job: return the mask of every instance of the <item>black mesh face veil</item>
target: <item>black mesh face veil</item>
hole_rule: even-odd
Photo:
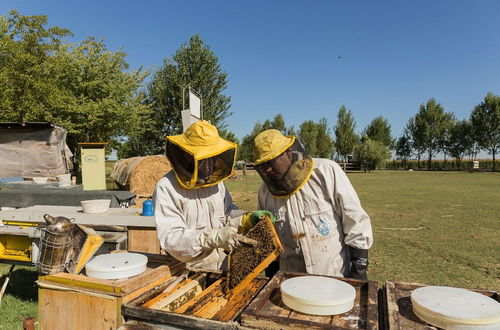
[[[186,188],[191,189],[216,184],[230,176],[232,173],[234,160],[236,149],[230,149],[209,157],[197,159],[194,155],[168,140],[167,139],[166,154],[178,179],[179,183]]]
[[[257,171],[273,196],[284,198],[298,191],[308,179],[313,169],[313,161],[311,157],[307,155],[297,139],[293,144],[283,152],[274,158],[255,166]]]

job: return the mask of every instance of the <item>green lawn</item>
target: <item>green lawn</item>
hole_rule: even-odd
[[[369,278],[381,284],[385,281],[401,281],[500,290],[499,270],[500,256],[500,173],[378,171],[370,173],[350,173],[349,176],[360,197],[363,206],[372,219],[375,243],[370,252]],[[22,318],[36,315],[37,298],[35,282],[36,274],[32,268],[19,267],[14,273],[0,308],[0,329],[22,329]],[[257,193],[261,180],[253,171],[248,171],[249,175],[240,175],[226,182],[236,204],[243,209],[255,210],[257,206]],[[0,265],[0,276],[8,271],[8,265]],[[3,284],[4,275],[0,280]]]

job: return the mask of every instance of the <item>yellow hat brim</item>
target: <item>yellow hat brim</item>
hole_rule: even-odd
[[[265,162],[270,160],[278,156],[291,146],[292,146],[295,141],[295,136],[285,136],[286,139],[285,139],[283,144],[278,147],[275,151],[266,154],[253,161],[253,165],[258,165]]]
[[[179,134],[181,135],[169,136],[167,138],[168,140],[181,148],[185,151],[191,154],[197,160],[215,156],[224,152],[228,150],[237,148],[237,144],[233,142],[226,140],[222,138],[219,138],[217,143],[209,145],[193,145],[186,140],[184,134]]]

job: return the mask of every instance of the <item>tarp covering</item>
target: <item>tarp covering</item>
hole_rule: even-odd
[[[14,177],[18,176],[27,177],[53,177],[59,175],[68,173],[72,168],[72,164],[70,158],[73,154],[66,145],[66,141],[67,131],[61,127],[46,123],[0,123],[0,177]]]

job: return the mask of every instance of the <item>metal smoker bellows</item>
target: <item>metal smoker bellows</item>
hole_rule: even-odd
[[[41,274],[48,275],[63,271],[66,265],[67,257],[73,242],[73,232],[59,233],[53,232],[45,228],[46,229],[41,229],[40,252],[36,267]]]

